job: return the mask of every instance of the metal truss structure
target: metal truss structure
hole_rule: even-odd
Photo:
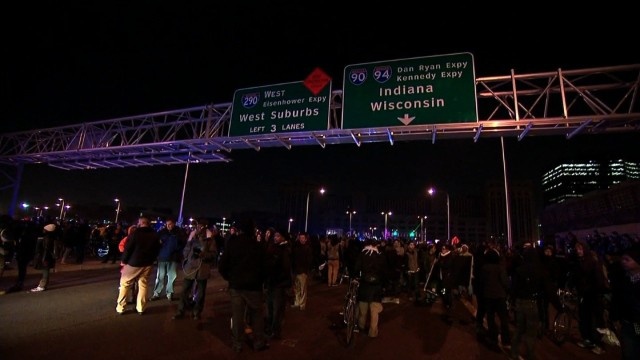
[[[640,131],[640,64],[607,67],[525,74],[516,74],[512,71],[510,75],[476,78],[476,90],[479,121],[470,123],[457,123],[401,126],[378,128],[342,129],[342,90],[332,91],[330,110],[331,116],[329,130],[323,131],[303,132],[234,137],[227,137],[232,106],[231,102],[67,126],[0,135],[0,164],[17,166],[40,163],[66,170],[82,170],[104,168],[116,168],[193,163],[228,162],[232,160],[227,154],[238,149],[258,150],[269,147],[322,146],[340,144],[354,144],[358,146],[368,143],[423,140],[432,142],[450,138],[472,138],[477,141],[484,137],[517,137],[519,141],[528,135],[565,135],[567,139],[582,133],[590,134]]]

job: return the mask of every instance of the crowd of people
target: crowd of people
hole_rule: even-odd
[[[308,305],[310,281],[317,280],[329,287],[337,286],[342,280],[356,277],[360,280],[357,330],[375,339],[381,330],[379,324],[384,308],[384,299],[404,295],[418,307],[441,302],[444,323],[474,324],[479,341],[492,349],[509,353],[512,358],[533,359],[537,341],[551,330],[553,313],[560,310],[559,289],[569,289],[577,296],[580,340],[575,344],[595,354],[602,354],[608,345],[603,342],[602,331],[611,329],[619,338],[624,359],[640,359],[640,244],[636,241],[605,247],[600,238],[568,239],[545,246],[524,242],[511,249],[491,241],[480,244],[424,243],[402,239],[364,240],[334,235],[312,236],[304,232],[293,235],[287,231],[270,227],[261,231],[251,218],[238,221],[224,234],[203,218],[183,228],[168,218],[160,230],[153,229],[149,218],[141,216],[136,224],[123,229],[121,225],[91,230],[81,224],[16,222],[5,216],[1,221],[3,267],[8,257],[16,259],[19,271],[16,283],[7,292],[22,290],[27,268],[30,264],[43,272],[39,283],[29,291],[38,292],[47,290],[52,268],[69,261],[80,232],[98,237],[110,245],[103,261],[120,262],[121,273],[115,309],[118,314],[126,314],[131,303],[139,315],[145,314],[147,302],[160,300],[177,301],[174,321],[188,315],[198,321],[206,305],[206,287],[214,269],[227,281],[232,315],[232,348],[239,353],[248,342],[256,352],[269,349],[269,339],[279,339],[286,330],[284,320],[287,311],[305,311]],[[176,290],[175,281],[181,274],[182,286]],[[471,314],[463,304],[472,304],[475,311]],[[84,255],[76,254],[75,262],[82,262]]]

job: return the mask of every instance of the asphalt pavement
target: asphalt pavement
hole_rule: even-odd
[[[200,320],[187,319],[171,320],[178,304],[164,298],[150,303],[144,315],[138,316],[134,310],[120,316],[114,311],[118,292],[119,264],[102,263],[97,259],[90,259],[83,264],[57,265],[47,290],[38,294],[26,291],[37,285],[40,276],[39,271],[30,268],[24,291],[0,295],[0,360],[53,358],[67,360],[134,359],[138,360],[191,359],[397,359],[508,359],[505,353],[493,350],[476,340],[474,325],[470,320],[474,309],[471,304],[457,306],[453,323],[449,324],[441,318],[442,308],[439,302],[429,306],[417,306],[403,294],[394,302],[385,303],[380,320],[380,332],[378,338],[370,338],[364,333],[357,334],[352,344],[347,347],[340,313],[347,284],[331,287],[317,279],[311,280],[307,310],[287,308],[281,339],[270,341],[270,349],[254,353],[248,346],[239,354],[231,350],[230,304],[225,282],[214,269],[206,291],[205,309]],[[620,359],[620,348],[608,346],[604,355],[596,355],[576,346],[578,336],[575,328],[574,337],[559,347],[544,336],[536,345],[537,359]],[[9,269],[0,280],[0,290],[12,285],[16,277],[16,269]],[[183,277],[180,273],[175,286],[180,289]]]

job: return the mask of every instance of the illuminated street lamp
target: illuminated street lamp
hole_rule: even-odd
[[[349,235],[353,234],[352,233],[352,215],[356,214],[356,211],[354,210],[350,210],[345,213],[349,215]]]
[[[62,198],[60,198],[57,200],[61,202],[57,204],[56,205],[60,207],[60,212],[59,217],[60,221],[62,221],[65,204],[65,200]]]
[[[448,192],[445,192],[446,196],[447,217],[447,242],[451,242],[450,231],[450,201]],[[432,187],[427,190],[427,191],[430,196],[433,196],[436,192],[436,190]]]
[[[294,221],[291,217],[288,221],[288,232],[290,235],[291,231],[291,223]]]
[[[66,205],[63,207],[64,211],[61,218],[61,221],[63,221],[66,216],[66,214],[70,208],[72,206],[68,205]]]
[[[381,212],[381,215],[384,215],[385,220],[384,225],[384,232],[383,239],[386,239],[387,237],[387,232],[388,216],[392,215],[392,212],[390,211],[386,212]]]
[[[121,207],[121,203],[119,199],[117,198],[114,199],[114,200],[117,204],[116,213],[115,222],[117,225],[118,221],[119,215]]]
[[[225,234],[226,232],[226,217],[221,218],[223,219],[222,224],[222,233]]]
[[[309,206],[310,198],[310,194],[314,191],[310,191],[307,193],[306,200],[306,205],[305,220],[305,224],[304,231],[307,232],[308,226]],[[326,189],[322,188],[319,190],[320,194],[324,194],[325,190]]]

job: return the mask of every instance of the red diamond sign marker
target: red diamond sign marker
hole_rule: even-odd
[[[308,76],[304,81],[304,85],[314,94],[312,95],[317,95],[325,86],[331,82],[331,77],[328,76],[323,70],[319,68],[315,68]]]

